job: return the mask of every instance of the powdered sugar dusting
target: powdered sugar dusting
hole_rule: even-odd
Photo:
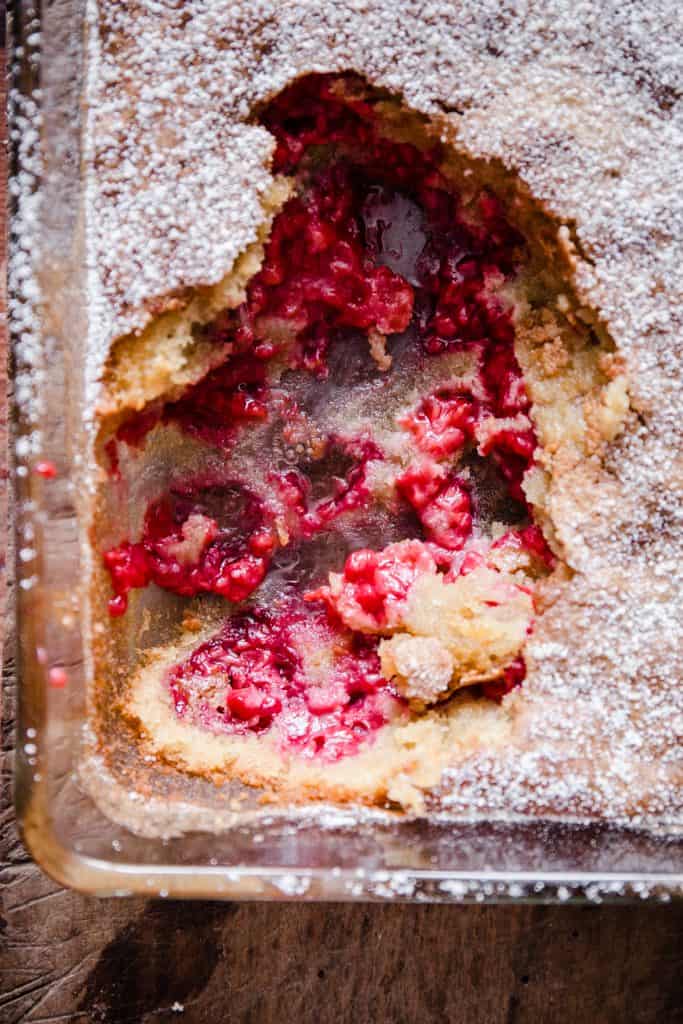
[[[39,109],[40,94],[37,90],[32,97],[13,89],[9,94],[8,110],[12,144],[16,145],[17,172],[8,182],[9,201],[13,208],[11,231],[8,240],[8,321],[14,340],[15,369],[14,384],[16,402],[22,409],[32,432],[23,438],[16,454],[20,460],[39,447],[38,417],[43,410],[41,402],[42,382],[40,326],[37,309],[40,296],[34,257],[38,237],[41,196],[38,188],[42,158],[40,142],[41,115]],[[40,34],[36,31],[29,35],[30,51],[24,58],[31,62],[37,59]]]
[[[90,86],[91,122],[89,220],[97,275],[104,306],[98,337],[93,337],[89,373],[95,380],[114,336],[143,326],[158,298],[177,288],[220,280],[258,230],[272,144],[266,131],[247,122],[255,106],[303,72],[354,69],[403,96],[416,110],[446,119],[464,150],[477,157],[501,159],[566,226],[565,237],[577,246],[577,287],[599,314],[628,363],[635,412],[627,432],[600,461],[584,463],[558,486],[553,512],[575,577],[539,623],[529,648],[531,672],[515,705],[515,740],[500,753],[481,752],[451,772],[440,793],[441,805],[459,813],[584,814],[674,825],[680,818],[683,769],[679,752],[683,736],[681,518],[681,333],[683,326],[683,181],[680,168],[683,128],[683,15],[674,0],[628,3],[530,3],[514,11],[494,0],[474,4],[368,1],[361,4],[146,0],[124,4],[104,0],[91,26],[96,63]]]

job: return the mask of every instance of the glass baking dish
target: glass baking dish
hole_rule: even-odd
[[[81,216],[81,127],[86,4],[73,0],[38,8],[17,2],[10,14],[13,35],[11,124],[12,158],[10,265],[10,316],[16,379],[15,470],[19,712],[17,731],[16,806],[24,840],[38,863],[62,884],[100,895],[150,894],[173,897],[238,899],[412,900],[449,902],[668,899],[683,893],[683,840],[600,825],[550,822],[491,822],[399,821],[381,813],[338,810],[280,813],[262,811],[230,821],[221,831],[202,830],[204,817],[193,831],[163,839],[136,835],[101,812],[81,784],[78,768],[86,736],[87,660],[81,601],[82,551],[78,536],[82,411],[78,357],[88,328],[87,267]],[[127,797],[152,813],[157,802],[131,790]]]

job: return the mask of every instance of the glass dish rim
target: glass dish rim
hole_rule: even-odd
[[[590,871],[503,870],[377,869],[235,865],[231,866],[155,864],[147,867],[122,863],[78,853],[61,844],[49,826],[49,819],[38,793],[32,792],[24,808],[16,807],[22,840],[38,865],[54,880],[77,891],[101,897],[142,896],[179,899],[196,899],[328,902],[547,903],[625,903],[647,900],[663,903],[683,899],[683,873],[635,871],[609,874]]]

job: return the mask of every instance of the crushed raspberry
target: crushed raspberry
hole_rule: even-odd
[[[436,564],[433,556],[425,544],[417,540],[409,540],[390,545],[380,552],[365,549],[353,552],[347,559],[342,574],[333,575],[329,584],[305,595],[307,601],[320,600],[347,625],[356,630],[373,632],[379,629],[390,629],[398,623],[401,607],[414,581],[419,575],[436,571]]]
[[[110,574],[116,596],[109,601],[109,614],[115,617],[123,614],[127,608],[127,594],[130,590],[147,586],[151,579],[151,574],[145,549],[142,544],[133,544],[125,540],[122,544],[105,552],[103,556],[104,565]]]
[[[116,433],[116,440],[123,442],[131,447],[138,448],[142,446],[148,433],[155,427],[161,416],[161,408],[157,404],[153,408],[146,410],[127,420],[120,425]]]
[[[487,348],[482,367],[482,380],[488,392],[492,408],[498,417],[508,417],[527,412],[530,404],[525,387],[522,372],[518,362],[510,338],[509,342],[499,342]]]
[[[505,695],[517,687],[521,685],[526,675],[526,666],[523,657],[519,656],[505,669],[502,678],[494,680],[490,682],[481,684],[481,691],[483,695],[492,700],[500,702]]]
[[[122,615],[127,607],[127,595],[131,589],[144,587],[151,582],[183,596],[193,596],[201,592],[216,593],[235,603],[246,599],[263,580],[275,543],[263,504],[243,486],[235,484],[205,488],[189,485],[172,489],[167,496],[151,504],[147,511],[141,540],[136,543],[124,542],[104,553],[104,564],[110,574],[115,594],[108,607],[112,616]],[[209,509],[224,523],[222,527],[209,513]]]
[[[526,503],[526,499],[522,486],[525,473],[533,464],[536,446],[536,440],[532,430],[515,430],[505,428],[492,432],[484,445],[480,446],[481,455],[490,455],[498,467],[507,484],[510,495],[516,501]]]
[[[442,547],[452,551],[459,550],[464,544],[472,529],[471,501],[469,493],[462,483],[455,477],[450,477],[432,500],[419,513],[422,522],[429,538]]]
[[[515,355],[512,341],[498,342],[486,350],[482,365],[481,378],[488,395],[488,409],[497,417],[503,419],[528,413],[530,402],[527,394],[521,369]],[[491,455],[507,483],[511,497],[515,500],[526,504],[522,483],[525,473],[533,464],[537,442],[533,428],[517,429],[503,427],[498,431],[489,432],[486,443],[479,448],[482,455]]]
[[[362,743],[369,741],[392,716],[402,713],[403,702],[380,673],[376,639],[354,635],[340,624],[332,624],[324,613],[293,602],[275,614],[260,608],[247,609],[229,619],[221,632],[197,648],[187,660],[171,669],[168,680],[177,715],[185,718],[189,715],[215,731],[236,735],[273,730],[282,748],[332,761],[356,752]],[[323,656],[328,667],[323,683],[318,679],[316,660]]]
[[[347,141],[354,138],[359,149],[369,144],[374,135],[373,124],[374,113],[372,107],[362,100],[354,99],[349,90],[343,90],[344,76],[312,75],[300,79],[277,96],[264,113],[262,119],[264,125],[275,137],[278,143],[273,162],[275,171],[292,173],[310,146]]]
[[[243,721],[250,721],[256,718],[260,721],[269,720],[282,709],[282,703],[279,698],[265,694],[254,685],[250,684],[241,689],[232,689],[226,699],[227,707],[234,718]]]
[[[424,463],[407,469],[396,481],[397,490],[407,500],[417,513],[429,540],[450,551],[460,550],[471,533],[473,521],[470,495],[464,484],[454,474],[449,474],[433,463]]]
[[[327,373],[326,356],[335,332],[344,327],[376,330],[385,335],[404,331],[412,319],[413,289],[402,277],[383,265],[375,265],[364,245],[360,213],[365,186],[351,171],[348,165],[340,161],[322,170],[308,183],[305,199],[295,197],[288,202],[274,223],[263,266],[249,286],[246,304],[239,312],[240,323],[238,338],[246,340],[259,338],[275,320],[290,324],[294,343],[293,362],[323,377]]]
[[[450,392],[445,388],[423,399],[415,411],[403,417],[399,422],[412,433],[420,450],[438,460],[453,455],[462,449],[466,441],[472,438],[474,425],[476,421],[476,409],[473,399],[467,395]]]

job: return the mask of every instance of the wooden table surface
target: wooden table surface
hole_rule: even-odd
[[[161,1021],[214,1024],[236,1021],[260,1024],[302,1022],[507,1024],[674,1024],[683,1020],[683,905],[596,907],[480,907],[182,903],[135,899],[102,902],[61,889],[30,862],[16,834],[10,791],[13,733],[11,658],[6,658],[3,728],[3,801],[0,811],[0,1023],[78,1021],[114,1024]],[[4,461],[0,466],[0,527],[6,522]],[[6,450],[6,413],[0,396],[0,453]],[[3,308],[0,304],[0,366],[5,367]],[[2,207],[4,212],[4,168],[0,168]]]

